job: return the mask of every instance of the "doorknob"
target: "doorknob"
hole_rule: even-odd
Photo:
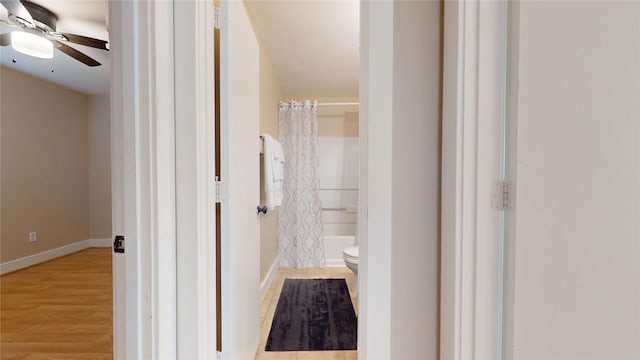
[[[125,251],[125,244],[124,246],[125,241],[125,237],[121,235],[116,235],[115,238],[113,246],[113,251],[116,253],[124,253]]]
[[[257,213],[260,214],[260,213],[267,214],[267,208],[266,206],[262,206],[258,205],[257,208]]]

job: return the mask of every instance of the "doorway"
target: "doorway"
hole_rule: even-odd
[[[136,191],[135,180],[127,187],[131,196],[141,190],[145,195],[140,203],[136,203],[136,197],[125,197],[131,204],[131,209],[137,209],[136,217],[127,220],[133,244],[132,257],[127,259],[127,269],[133,273],[125,280],[134,293],[128,292],[132,300],[126,304],[131,319],[126,346],[130,357],[149,356],[153,354],[163,354],[167,356],[215,357],[215,328],[215,287],[207,286],[216,283],[214,279],[207,277],[215,275],[215,251],[208,246],[212,243],[214,226],[205,220],[214,218],[207,205],[213,203],[212,188],[213,170],[208,171],[215,161],[207,159],[210,149],[203,145],[213,143],[213,139],[207,139],[210,130],[206,119],[213,119],[213,110],[206,105],[213,97],[213,89],[207,88],[213,67],[213,60],[195,49],[213,49],[213,45],[207,37],[213,37],[213,31],[195,31],[194,28],[204,29],[213,22],[212,4],[180,3],[180,12],[184,11],[184,18],[176,12],[176,27],[172,29],[174,23],[173,10],[165,9],[164,4],[152,5],[168,11],[172,16],[160,22],[164,25],[152,33],[147,32],[149,21],[145,14],[159,14],[153,11],[123,11],[121,15],[131,29],[125,33],[139,38],[138,44],[157,44],[155,48],[142,47],[142,60],[130,59],[132,64],[152,64],[166,66],[159,69],[135,68],[131,71],[123,66],[124,79],[133,78],[142,88],[132,93],[133,83],[123,87],[122,99],[123,105],[132,106],[126,99],[133,98],[142,111],[137,117],[130,118],[124,123],[138,124],[129,130],[138,129],[149,135],[150,116],[146,110],[161,108],[166,111],[154,112],[161,117],[175,112],[177,121],[169,121],[166,129],[164,122],[159,122],[166,131],[161,140],[151,137],[154,151],[147,153],[149,137],[139,137],[135,131],[121,132],[137,135],[127,143],[122,143],[126,154],[136,154],[136,141],[144,151],[138,158],[129,159],[131,167],[141,176],[137,182],[142,186]],[[360,86],[369,91],[366,111],[370,126],[367,130],[375,129],[376,138],[367,138],[367,149],[375,149],[368,144],[375,144],[377,152],[369,154],[369,159],[385,159],[380,163],[362,172],[368,174],[369,190],[378,195],[369,198],[365,208],[370,223],[361,226],[366,229],[375,221],[378,227],[370,229],[366,257],[370,263],[368,278],[364,283],[376,284],[363,289],[368,302],[359,311],[368,310],[361,318],[366,320],[360,348],[366,352],[364,356],[375,356],[390,357],[392,349],[419,350],[414,344],[424,345],[423,341],[412,341],[411,347],[400,347],[398,338],[392,339],[388,326],[391,315],[397,313],[397,307],[392,307],[391,284],[400,289],[407,284],[421,284],[418,273],[411,271],[410,267],[426,262],[394,262],[398,267],[391,270],[391,222],[390,209],[400,209],[385,202],[390,199],[389,181],[393,173],[391,168],[393,159],[388,157],[392,132],[387,131],[389,119],[405,116],[415,120],[411,112],[392,113],[393,79],[383,74],[393,74],[393,43],[389,38],[394,32],[393,11],[389,11],[388,4],[371,3],[375,10],[368,13],[368,26],[367,44],[373,48],[376,55],[367,59],[365,71],[371,77]],[[413,334],[422,338],[427,338],[435,344],[437,340],[437,321],[429,318],[437,318],[437,304],[427,311],[423,310],[423,303],[417,304],[410,299],[398,296],[393,302],[405,304],[403,318],[413,310],[421,316],[426,315],[428,321]],[[153,218],[147,199],[157,199],[160,193],[160,207],[166,210],[171,209],[171,200],[179,199],[184,202],[178,207],[177,220],[168,216],[161,222],[147,221]],[[439,28],[439,6],[432,9],[421,9],[421,13],[411,20],[424,24],[422,16],[435,15],[432,24],[435,29]],[[164,109],[165,104],[156,102],[153,88],[158,89],[162,95],[178,95],[182,98]],[[422,214],[420,204],[407,199],[401,204],[405,214]],[[144,173],[146,164],[160,164],[160,159],[167,177]],[[435,280],[426,284],[422,290],[437,288],[437,271],[430,268],[426,271]],[[163,238],[158,243],[147,243],[148,237],[136,237],[140,230],[145,234],[153,233]],[[394,228],[415,231],[417,236],[406,236],[407,239],[424,239],[419,226],[399,227]],[[248,143],[253,161],[257,162],[258,137]],[[236,179],[231,172],[227,172],[229,180],[226,191],[230,199]],[[176,230],[177,237],[171,238],[171,232],[157,232],[160,223]],[[255,207],[257,203],[254,198],[249,209],[236,209],[256,218]],[[258,294],[259,280],[257,275],[247,283],[252,287],[251,293]],[[161,86],[151,86],[144,74],[150,72],[156,75],[155,79]],[[401,108],[398,103],[396,109],[412,109],[423,102],[417,100]],[[182,134],[179,142],[174,142],[173,137],[164,135],[175,134],[169,129]],[[155,184],[160,184],[169,196],[163,198]],[[429,246],[437,244],[437,235],[429,235]],[[176,53],[167,44],[167,39],[175,39]],[[435,30],[433,47],[437,49],[439,31]],[[133,40],[126,39],[124,43],[130,46],[129,50],[133,55]],[[437,168],[437,164],[429,162],[427,171]],[[177,173],[179,177],[173,189],[171,181]],[[425,74],[420,66],[416,65],[417,72],[411,74]],[[429,213],[424,216],[432,221],[438,217]],[[417,195],[424,196],[423,187],[418,187]],[[150,4],[135,4],[145,10]],[[415,141],[424,141],[416,131]],[[388,171],[378,172],[382,163]],[[240,101],[244,96],[239,96],[228,101]],[[437,267],[437,260],[425,264]],[[144,54],[146,50],[153,51],[155,56]],[[257,342],[249,345],[254,352]],[[419,38],[407,36],[420,44]],[[402,326],[403,321],[396,321],[395,326]],[[153,314],[152,321],[147,318],[146,314]],[[133,16],[140,23],[134,26]],[[181,72],[182,76],[172,76],[177,72]],[[221,131],[228,131],[223,123]],[[437,290],[430,295],[437,298]],[[438,83],[437,78],[433,82],[429,81],[431,85]],[[162,59],[171,59],[168,65]],[[175,158],[166,155],[181,154]],[[409,240],[404,244],[411,245],[413,240]],[[157,179],[170,179],[164,183]],[[230,274],[239,278],[243,274]],[[153,58],[160,63],[153,62],[148,59]],[[158,278],[168,281],[159,283]],[[117,4],[126,7],[132,4]],[[437,255],[437,250],[428,253]],[[228,261],[237,261],[229,256]],[[164,260],[161,267],[158,259]],[[199,229],[189,233],[188,229]],[[424,88],[416,94],[423,94]],[[423,224],[416,220],[413,224]],[[411,250],[409,246],[401,250]],[[163,329],[156,333],[154,329]],[[130,113],[135,113],[133,106]],[[251,326],[257,328],[255,322]],[[432,120],[438,119],[437,114]]]
[[[96,351],[111,356],[111,300],[112,284],[106,277],[111,271],[111,231],[109,53],[105,50],[69,43],[69,49],[76,49],[84,61],[54,49],[52,59],[40,59],[18,51],[4,41],[0,50],[2,61],[0,70],[2,101],[1,109],[2,127],[2,233],[0,242],[1,266],[3,288],[2,357],[23,356],[31,352],[28,344],[39,342],[46,345],[39,348],[40,356],[49,357],[52,352],[73,351],[67,339],[75,337],[78,342],[90,343],[92,335],[85,336],[78,328],[99,328],[93,336]],[[41,20],[54,12],[59,14],[57,31],[68,31],[74,22],[77,32],[93,38],[87,42],[103,44],[108,37],[104,21],[105,12],[98,6],[90,9],[80,4],[72,15],[57,3],[52,3],[32,17]],[[73,318],[91,298],[68,298],[74,292],[98,291],[93,322],[84,317],[77,318],[62,332],[49,324],[57,317]],[[20,30],[6,21],[7,7],[12,8],[11,2],[0,5],[3,19],[0,29],[4,40],[10,32]],[[96,287],[79,279],[91,271],[96,275]],[[66,268],[62,265],[47,278],[47,267],[66,262],[70,265]],[[27,293],[31,306],[6,291],[23,294]],[[12,288],[8,283],[26,273],[32,274]],[[99,268],[82,267],[82,261],[100,264]],[[90,20],[84,17],[88,11],[98,16]],[[43,329],[49,326],[50,330],[38,334],[37,328]],[[75,309],[72,305],[75,300],[81,302]],[[11,336],[11,323],[17,326]],[[37,5],[31,4],[29,10],[38,9]],[[10,307],[18,311],[10,315]]]

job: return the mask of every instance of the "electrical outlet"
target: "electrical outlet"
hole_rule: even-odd
[[[33,242],[37,240],[37,233],[35,232],[29,232],[28,235],[28,240],[29,242]]]

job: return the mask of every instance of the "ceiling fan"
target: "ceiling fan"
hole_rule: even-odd
[[[8,10],[8,21],[0,19],[0,22],[20,29],[9,33],[0,34],[0,46],[6,46],[10,45],[17,51],[33,56],[44,58],[52,58],[54,47],[74,59],[92,67],[102,65],[97,61],[65,43],[73,43],[108,51],[108,41],[106,41],[85,36],[55,31],[58,18],[54,13],[42,6],[29,1],[9,0],[0,0],[1,4]]]

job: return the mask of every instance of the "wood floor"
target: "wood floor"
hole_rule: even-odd
[[[261,334],[260,343],[256,353],[255,360],[357,360],[357,351],[329,351],[297,352],[293,351],[287,352],[266,352],[264,350],[276,307],[285,278],[345,278],[350,291],[351,299],[357,315],[358,309],[357,294],[355,290],[355,276],[347,267],[332,267],[331,268],[298,270],[291,268],[281,268],[276,275],[272,284],[266,294],[264,299],[261,304],[260,316],[261,324]]]
[[[91,248],[82,251],[0,277],[0,359],[66,359],[112,359],[112,280],[110,248]]]
[[[0,277],[0,359],[85,360],[112,359],[112,290],[111,254],[109,248],[92,248],[9,274]],[[301,360],[305,359],[340,360],[357,360],[357,351],[291,352],[265,352],[264,347],[284,278],[316,278],[323,277],[346,278],[355,308],[357,313],[357,296],[355,292],[353,275],[347,268],[329,268],[304,270],[280,269],[261,306],[261,341],[255,359],[278,359]]]

